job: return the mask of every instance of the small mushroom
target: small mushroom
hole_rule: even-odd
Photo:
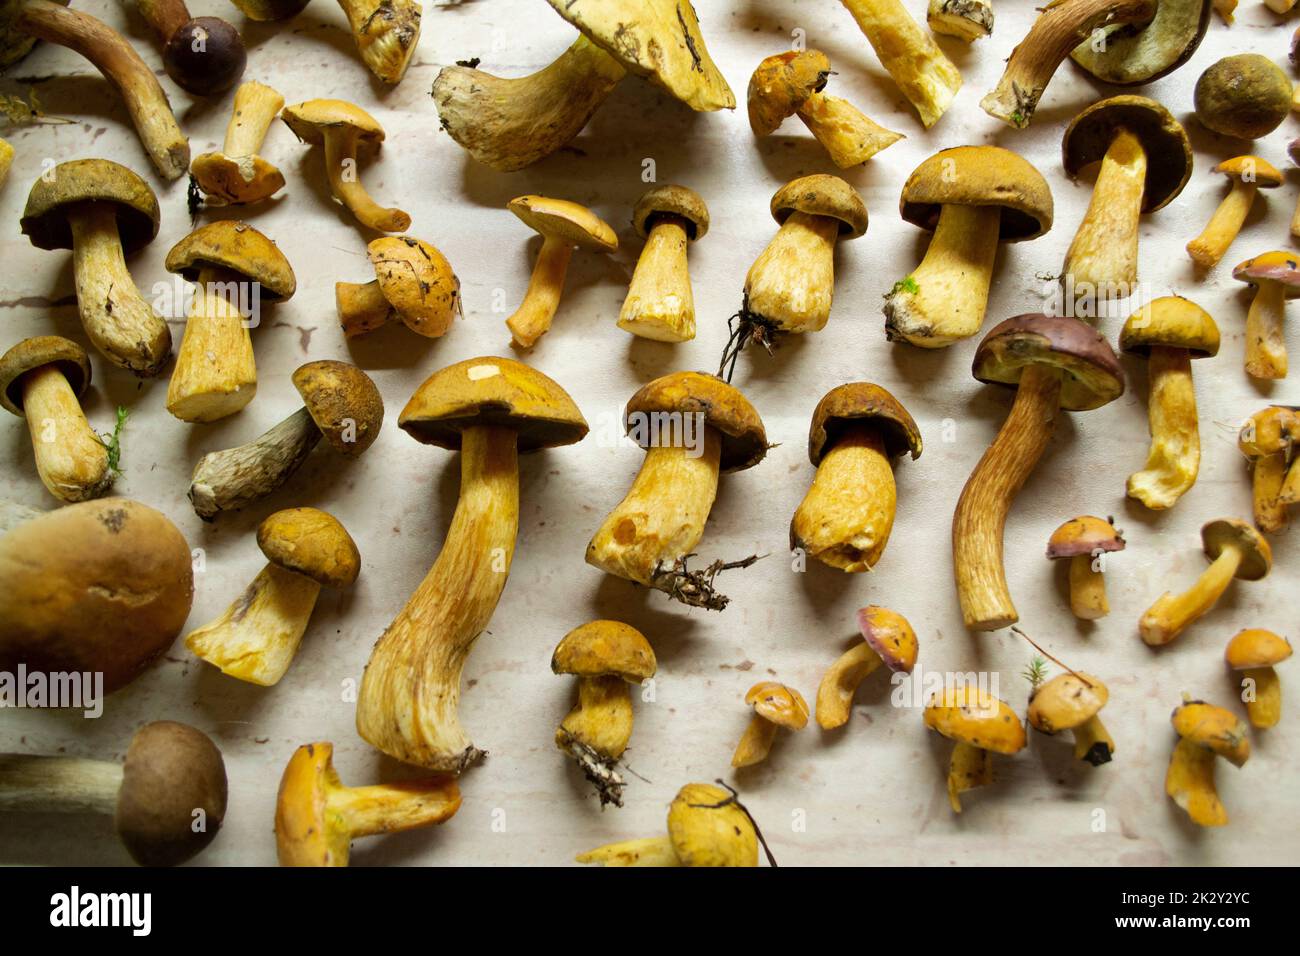
[[[253,442],[204,455],[194,470],[188,496],[197,515],[210,521],[223,512],[239,509],[274,492],[295,473],[323,435],[333,450],[346,460],[357,458],[373,444],[382,425],[384,409],[380,393],[368,375],[351,364],[323,359],[298,367],[291,378],[305,405]]]
[[[994,25],[994,15],[992,0],[929,0],[927,23],[934,33],[953,37],[971,43],[978,39],[990,36]]]
[[[1110,522],[1093,516],[1080,516],[1069,520],[1054,531],[1049,541],[1046,554],[1049,560],[1069,559],[1069,594],[1071,611],[1077,619],[1090,621],[1099,619],[1110,613],[1105,588],[1103,554],[1125,550],[1126,541]]]
[[[344,787],[332,762],[333,744],[326,742],[316,742],[297,747],[285,769],[278,790],[275,817],[276,846],[279,865],[289,867],[346,867],[349,863],[351,841],[360,837],[406,831],[446,822],[460,809],[461,797],[456,779],[445,776],[355,787]]]
[[[191,164],[191,174],[209,204],[218,205],[229,204],[234,205],[258,203],[268,199],[284,186],[285,180],[279,169],[258,154],[271,124],[285,103],[282,95],[270,87],[253,80],[241,84],[236,91],[231,119],[227,125],[222,151],[200,154]]]
[[[924,161],[905,182],[900,199],[900,214],[905,220],[934,234],[921,264],[885,296],[886,337],[926,348],[941,348],[978,333],[983,323],[999,243],[1035,239],[1050,230],[1053,219],[1053,201],[1049,186],[1038,170],[1014,152],[994,146],[967,146],[942,150]]]
[[[754,684],[745,695],[745,703],[753,708],[754,713],[733,754],[731,765],[736,768],[753,766],[766,760],[780,727],[797,732],[805,727],[809,716],[806,702],[797,690],[776,682],[766,681]]]
[[[676,185],[655,186],[641,196],[633,210],[632,222],[637,235],[646,240],[637,262],[627,294],[620,311],[618,326],[633,335],[658,341],[679,342],[693,339],[696,331],[694,300],[688,266],[687,245],[703,237],[708,232],[709,220],[707,206],[699,195],[687,187]]]
[[[1187,62],[1197,50],[1209,26],[1212,0],[1159,0],[1154,15],[1148,22],[1106,26],[1084,39],[1070,54],[1075,64],[1100,81],[1114,85],[1136,85],[1149,82],[1169,74]]]
[[[313,146],[323,146],[326,176],[333,196],[349,210],[362,225],[380,232],[404,233],[411,224],[411,217],[401,209],[380,207],[361,184],[356,168],[358,153],[364,149],[377,148],[385,138],[384,130],[370,114],[354,104],[335,99],[315,99],[284,108],[279,116],[301,141]]]
[[[927,703],[923,715],[925,726],[954,741],[947,778],[947,790],[953,812],[962,813],[960,794],[993,781],[991,753],[1010,755],[1022,750],[1027,742],[1024,726],[1009,705],[975,686],[963,684],[946,688]]]
[[[1278,380],[1287,377],[1288,357],[1283,330],[1286,300],[1300,296],[1300,258],[1288,251],[1272,251],[1258,255],[1239,264],[1233,269],[1233,278],[1254,286],[1256,290],[1247,314],[1246,333],[1245,370],[1252,378]]]
[[[1253,414],[1239,432],[1238,447],[1251,464],[1253,517],[1260,530],[1266,533],[1276,533],[1288,525],[1287,507],[1297,501],[1296,491],[1300,491],[1300,468],[1294,464],[1297,445],[1300,440],[1300,417],[1293,408],[1282,406],[1270,406]]]
[[[153,191],[143,179],[125,167],[109,160],[94,159],[63,162],[35,181],[19,224],[34,246],[46,250],[71,249],[78,306],[82,324],[92,344],[114,364],[142,377],[158,375],[170,355],[172,344],[168,327],[139,292],[126,266],[125,257],[151,242],[159,229],[159,207]]]
[[[621,807],[625,781],[615,768],[629,743],[633,727],[633,709],[628,684],[639,684],[655,675],[656,661],[652,647],[641,632],[624,623],[608,620],[596,620],[580,626],[566,634],[553,653],[550,666],[553,673],[575,675],[578,679],[578,702],[563,719],[555,734],[556,746],[575,760],[587,779],[596,789],[602,807],[609,803]]]
[[[563,293],[564,281],[574,247],[596,252],[614,252],[618,246],[617,236],[611,226],[587,208],[576,203],[535,195],[524,195],[511,200],[507,209],[543,238],[524,299],[516,310],[506,321],[514,343],[521,348],[531,348],[549,329]]]
[[[813,412],[808,441],[808,457],[817,470],[811,486],[793,516],[789,533],[791,550],[800,549],[828,565],[849,573],[869,572],[879,560],[891,535],[898,495],[890,461],[910,451],[913,461],[922,454],[922,438],[913,418],[891,393],[879,386],[860,382],[839,386],[823,396]]]
[[[1127,495],[1154,510],[1170,509],[1194,484],[1199,473],[1200,447],[1198,415],[1190,361],[1216,356],[1220,342],[1219,329],[1211,316],[1190,300],[1177,296],[1166,296],[1153,300],[1126,319],[1119,340],[1121,351],[1147,359],[1149,380],[1148,418],[1151,443],[1145,467],[1127,478]]]
[[[422,8],[419,0],[337,0],[348,20],[350,29],[363,62],[373,75],[385,83],[395,85],[402,79],[417,46],[421,28]]]
[[[1265,729],[1275,726],[1280,720],[1282,708],[1281,685],[1273,666],[1292,656],[1292,648],[1286,639],[1270,631],[1262,629],[1243,629],[1230,640],[1225,651],[1225,660],[1229,668],[1241,674],[1240,679],[1248,717],[1253,727]]]
[[[1201,530],[1204,552],[1211,564],[1190,589],[1178,596],[1166,591],[1142,616],[1139,627],[1142,640],[1150,646],[1160,646],[1172,642],[1192,623],[1210,611],[1235,577],[1250,581],[1262,579],[1271,569],[1272,553],[1268,542],[1249,524],[1238,519],[1224,518],[1208,522]]]
[[[99,814],[112,817],[115,833],[134,861],[142,866],[169,867],[186,862],[208,846],[220,830],[227,807],[227,778],[221,752],[205,734],[187,725],[170,721],[146,723],[132,738],[123,762],[58,755],[0,754],[0,812]]]
[[[1214,171],[1227,176],[1231,184],[1230,192],[1222,200],[1202,233],[1188,243],[1186,248],[1191,258],[1197,265],[1209,269],[1220,261],[1240,231],[1253,204],[1258,190],[1262,188],[1275,188],[1284,184],[1282,174],[1264,159],[1253,156],[1239,156],[1220,163]]]
[[[322,587],[345,589],[354,583],[360,571],[360,557],[354,541],[336,518],[318,509],[305,507],[282,510],[271,515],[258,526],[257,543],[269,562],[219,618],[187,634],[186,647],[199,658],[215,666],[229,676],[261,686],[274,686],[285,675],[297,652]]]
[[[1172,722],[1179,739],[1173,751],[1165,780],[1166,794],[1187,813],[1192,822],[1206,827],[1227,825],[1228,817],[1215,789],[1215,758],[1222,757],[1238,767],[1242,767],[1251,755],[1247,727],[1230,711],[1204,702],[1189,700],[1173,712]]]
[[[849,719],[853,698],[860,684],[883,664],[892,673],[911,673],[918,657],[918,641],[910,623],[901,615],[884,607],[868,606],[856,611],[857,626],[862,639],[838,658],[824,674],[817,693],[815,714],[818,725],[827,730],[844,726]]]
[[[443,254],[431,244],[409,236],[393,237],[385,236],[372,241],[366,249],[377,278],[367,283],[338,282],[335,286],[336,307],[345,337],[350,339],[370,332],[392,321],[398,321],[417,334],[430,338],[440,337],[448,331],[455,317],[462,312],[459,280]]]
[[[1092,675],[1071,672],[1058,675],[1035,689],[1030,699],[1028,717],[1030,725],[1044,734],[1051,735],[1064,731],[1071,731],[1075,742],[1073,757],[1097,767],[1111,761],[1115,748],[1114,742],[1097,714],[1108,702],[1108,691],[1103,683]]]
[[[754,823],[745,808],[738,803],[735,792],[708,784],[686,784],[676,795],[668,812],[666,836],[631,840],[606,845],[578,855],[576,861],[614,867],[757,867],[759,841]]]
[[[1222,58],[1206,69],[1197,80],[1194,90],[1195,115],[1202,125],[1213,132],[1238,139],[1254,139],[1262,137],[1276,129],[1290,113],[1293,86],[1283,71],[1268,58],[1256,53],[1245,53]]]
[[[243,74],[247,58],[244,44],[239,32],[226,20],[212,16],[191,17],[184,0],[137,0],[136,7],[164,43],[163,64],[168,76],[183,89],[196,96],[208,96],[224,92],[232,87]]]
[[[236,413],[254,399],[257,383],[255,362],[249,327],[260,320],[260,303],[286,301],[297,289],[291,265],[270,239],[246,223],[234,220],[221,220],[204,225],[176,244],[167,254],[165,267],[197,286],[187,316],[185,330],[168,389],[166,405],[170,414],[186,422],[212,422]]]

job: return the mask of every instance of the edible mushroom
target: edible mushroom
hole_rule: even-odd
[[[227,20],[210,16],[192,17],[183,0],[136,0],[136,7],[164,44],[163,63],[167,75],[183,89],[196,96],[208,96],[224,92],[232,87],[244,73],[247,57],[241,34]]]
[[[971,43],[978,39],[990,36],[994,25],[994,15],[992,0],[929,0],[927,23],[934,33],[953,37]]]
[[[883,664],[890,672],[911,674],[918,656],[918,641],[910,624],[901,614],[880,606],[867,606],[856,611],[856,623],[862,639],[838,658],[824,674],[817,692],[815,714],[818,725],[823,729],[833,729],[845,725],[849,718],[853,698],[860,684]]]
[[[754,823],[747,810],[737,801],[735,792],[714,785],[693,783],[683,786],[671,803],[668,814],[666,836],[630,840],[606,845],[578,855],[576,861],[614,867],[757,867],[759,840]]]
[[[633,335],[658,341],[679,342],[693,339],[696,331],[694,300],[688,266],[687,246],[703,237],[709,229],[709,214],[703,199],[691,189],[677,185],[655,186],[641,196],[633,210],[632,222],[637,235],[646,240],[638,259],[618,320],[618,326]]]
[[[1220,203],[1202,233],[1188,243],[1186,248],[1192,260],[1203,268],[1211,268],[1220,261],[1238,234],[1249,213],[1259,188],[1275,188],[1283,184],[1282,174],[1264,159],[1253,156],[1238,156],[1218,164],[1213,171],[1226,175],[1231,183],[1230,191]]]
[[[1292,656],[1292,648],[1287,640],[1271,631],[1260,629],[1243,629],[1230,640],[1225,651],[1225,660],[1230,669],[1241,673],[1242,695],[1250,722],[1254,727],[1264,729],[1275,726],[1280,720],[1282,708],[1281,685],[1273,666]]]
[[[1260,379],[1276,380],[1285,378],[1288,370],[1288,356],[1283,332],[1286,300],[1300,296],[1300,257],[1289,251],[1271,251],[1256,256],[1237,265],[1233,271],[1233,278],[1253,286],[1256,290],[1247,314],[1246,329],[1245,369],[1248,375]]]
[[[1252,473],[1252,497],[1254,522],[1264,533],[1276,533],[1288,525],[1287,507],[1300,499],[1300,468],[1295,464],[1297,443],[1300,439],[1300,417],[1293,408],[1273,405],[1254,413],[1243,425],[1238,436],[1238,448],[1249,461]]]
[[[1110,613],[1104,581],[1105,554],[1124,550],[1127,542],[1109,521],[1092,516],[1079,516],[1066,522],[1054,531],[1049,541],[1046,554],[1049,560],[1070,559],[1068,574],[1070,608],[1075,617],[1081,620],[1097,620]]]
[[[766,681],[754,684],[745,695],[745,703],[753,708],[753,714],[733,754],[731,765],[737,768],[753,766],[766,760],[779,728],[797,731],[806,727],[809,714],[806,702],[798,690],[776,682]]]
[[[1256,139],[1266,135],[1278,127],[1290,112],[1294,86],[1282,70],[1268,58],[1256,53],[1243,53],[1222,58],[1206,69],[1197,80],[1194,90],[1195,114],[1200,123],[1212,132],[1238,139]]]
[[[1193,823],[1204,827],[1222,826],[1228,824],[1228,816],[1217,793],[1215,782],[1215,758],[1222,757],[1237,767],[1243,766],[1251,754],[1246,725],[1230,711],[1201,701],[1188,700],[1173,712],[1172,722],[1179,739],[1173,751],[1165,780],[1165,792],[1189,817]]]
[[[1145,23],[1115,24],[1091,32],[1070,54],[1075,64],[1103,83],[1126,86],[1147,83],[1171,73],[1187,62],[1197,50],[1209,26],[1212,0],[1159,0],[1153,17]]]
[[[1027,742],[1024,726],[1009,705],[976,686],[963,684],[949,687],[935,696],[926,704],[923,714],[925,726],[954,741],[947,778],[947,788],[952,811],[962,813],[960,793],[991,783],[993,779],[991,753],[1010,755],[1022,750]]]
[[[1071,731],[1074,739],[1074,758],[1098,767],[1111,761],[1115,748],[1114,742],[1097,714],[1108,702],[1108,690],[1100,680],[1088,674],[1069,672],[1058,675],[1035,689],[1030,699],[1028,710],[1028,721],[1033,728],[1049,736],[1064,731]]]
[[[370,242],[366,252],[377,277],[368,283],[337,282],[335,286],[336,308],[345,337],[350,339],[374,330],[392,321],[398,321],[417,334],[430,338],[440,337],[448,331],[454,319],[462,310],[459,281],[447,259],[431,244],[409,236],[384,236]]]
[[[270,126],[284,105],[283,95],[270,87],[253,80],[240,84],[235,94],[232,114],[226,129],[222,151],[200,154],[191,164],[191,175],[211,205],[229,204],[234,205],[258,203],[269,198],[284,186],[285,180],[279,169],[258,154]]]

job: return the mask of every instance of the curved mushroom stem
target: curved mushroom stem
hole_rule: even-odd
[[[994,23],[994,16],[991,0],[930,0],[926,21],[934,33],[955,37],[968,42],[991,35]]]
[[[668,836],[623,841],[605,845],[578,855],[576,861],[582,863],[595,863],[608,867],[678,867],[682,865]]]
[[[380,232],[404,232],[410,227],[411,219],[407,213],[397,208],[385,208],[376,203],[363,186],[356,171],[358,135],[353,129],[324,129],[324,143],[326,171],[332,194],[350,211],[362,225]]]
[[[1227,546],[1202,574],[1192,588],[1177,597],[1166,591],[1143,615],[1139,625],[1142,638],[1148,645],[1157,646],[1170,643],[1180,635],[1186,627],[1211,610],[1234,578],[1242,559],[1242,554],[1236,547]]]
[[[1276,380],[1286,378],[1288,367],[1288,358],[1283,332],[1285,301],[1285,290],[1279,282],[1265,280],[1259,282],[1256,293],[1248,310],[1246,325],[1246,346],[1245,369],[1249,375],[1256,378]]]
[[[1211,268],[1220,261],[1240,231],[1252,207],[1258,188],[1257,182],[1233,178],[1231,189],[1218,206],[1202,233],[1188,243],[1186,248],[1192,260],[1203,268]]]
[[[891,341],[899,339],[923,348],[941,348],[978,333],[984,321],[993,269],[998,249],[997,238],[1001,216],[1000,207],[956,205],[942,205],[935,231],[922,262],[906,281],[898,283],[885,298],[886,336]]]
[[[257,383],[255,362],[249,329],[237,305],[228,299],[223,290],[237,287],[246,280],[230,270],[209,266],[201,269],[196,279],[196,294],[188,312],[186,327],[168,390],[167,409],[174,416],[186,422],[212,422],[240,411],[255,397]]]
[[[1282,697],[1280,680],[1274,668],[1270,666],[1245,669],[1240,673],[1243,683],[1247,680],[1253,681],[1253,697],[1245,701],[1246,710],[1252,725],[1257,728],[1265,729],[1275,726],[1280,720],[1282,708]]]
[[[876,154],[904,137],[876,123],[845,99],[816,92],[806,99],[796,112],[821,145],[826,149],[834,163],[841,168],[849,168],[862,164]]]
[[[506,321],[515,343],[521,348],[531,348],[541,336],[549,330],[563,292],[565,278],[574,247],[568,240],[549,234],[544,238],[531,274],[528,289],[519,307]]]
[[[799,548],[828,565],[850,573],[869,572],[879,559],[889,539],[896,508],[896,484],[883,441],[877,429],[867,425],[849,425],[818,466],[812,485],[794,514],[790,528],[791,549]]]
[[[1200,450],[1197,409],[1192,377],[1190,356],[1187,349],[1153,345],[1149,355],[1150,392],[1148,406],[1149,428],[1152,440],[1145,468],[1129,476],[1126,494],[1154,510],[1171,508],[1195,483],[1199,472]]]
[[[258,153],[272,124],[284,105],[284,98],[279,92],[272,88],[256,81],[249,81],[240,84],[235,93],[231,117],[226,129],[223,145],[223,154],[235,160],[247,159],[251,161]]]
[[[1217,794],[1215,783],[1215,754],[1207,748],[1186,739],[1180,739],[1175,746],[1166,775],[1165,787],[1167,795],[1181,808],[1186,811],[1192,822],[1202,826],[1222,826],[1227,824],[1228,816]]]
[[[578,682],[578,702],[568,713],[557,730],[555,737],[556,746],[574,759],[597,791],[602,807],[609,802],[621,807],[625,781],[614,768],[630,741],[633,725],[633,713],[631,696],[627,683],[619,676],[581,677]]]
[[[1072,614],[1080,620],[1096,620],[1106,616],[1109,612],[1103,572],[1093,569],[1093,555],[1082,554],[1071,557],[1068,571],[1070,603]]]
[[[363,62],[376,77],[387,84],[397,84],[404,75],[419,38],[422,10],[419,0],[338,0],[346,16]]]
[[[90,61],[121,94],[142,143],[159,173],[168,180],[178,179],[188,169],[190,158],[189,142],[180,129],[166,96],[154,73],[122,36],[94,17],[47,0],[20,0],[14,26],[23,32],[74,51]]]
[[[1252,466],[1252,493],[1253,515],[1256,524],[1263,533],[1278,533],[1289,524],[1289,519],[1286,504],[1280,497],[1288,472],[1284,455],[1280,453],[1255,459]]]
[[[393,315],[392,306],[384,296],[377,279],[366,283],[337,282],[335,286],[336,304],[341,326],[346,338],[350,339],[370,332],[386,324]]]
[[[458,711],[462,668],[475,641],[490,621],[508,577],[517,532],[519,480],[516,433],[510,429],[476,426],[463,430],[460,498],[442,549],[428,574],[378,641],[364,675],[357,706],[358,734],[378,749],[399,760],[440,771],[458,773],[482,757],[461,726]]]
[[[1073,729],[1075,759],[1085,761],[1095,767],[1100,766],[1111,761],[1115,748],[1113,739],[1099,718],[1095,716]]]
[[[198,462],[193,474],[188,495],[196,513],[205,520],[211,520],[221,512],[236,510],[275,491],[296,471],[321,438],[321,432],[305,406],[250,443],[207,454]]]
[[[688,236],[686,219],[672,214],[661,214],[654,219],[636,266],[618,321],[619,327],[637,336],[665,342],[681,342],[693,339],[696,331],[694,303],[690,279],[687,254]]]
[[[76,757],[17,754],[0,754],[0,812],[79,813],[95,813],[111,815],[115,812],[124,772],[121,763]]]
[[[166,323],[142,297],[126,266],[114,207],[109,203],[87,202],[70,209],[68,219],[73,241],[73,267],[80,317],[91,343],[115,364],[142,377],[158,375],[171,353],[171,335]]]
[[[962,813],[959,794],[992,783],[993,779],[991,757],[990,752],[963,741],[957,741],[951,754],[947,782],[947,787],[952,810],[956,813]]]
[[[1106,294],[1124,297],[1132,293],[1137,282],[1138,230],[1147,166],[1146,153],[1137,138],[1122,128],[1115,135],[1101,163],[1087,212],[1067,251],[1061,279],[1072,283],[1075,295],[1092,294],[1099,303]]]
[[[840,727],[847,723],[851,710],[852,700],[859,685],[884,663],[881,658],[865,641],[856,644],[837,659],[823,677],[818,689],[815,712],[816,721],[822,729],[832,729]]]
[[[834,252],[840,225],[834,218],[792,211],[774,237],[751,266],[745,282],[745,310],[786,332],[802,333],[821,330],[829,319],[834,287]]]
[[[76,395],[58,366],[44,366],[24,373],[21,381],[23,408],[29,427],[37,470],[42,482],[52,495],[64,502],[77,502],[100,496],[112,483],[107,449],[88,424]]]
[[[734,768],[748,767],[762,762],[767,759],[776,736],[778,725],[755,713],[751,718],[734,752],[731,763]]]
[[[966,627],[978,630],[996,630],[1019,620],[1007,586],[1003,561],[1003,533],[1007,516],[1015,497],[1045,451],[1054,430],[1062,382],[1058,370],[1033,365],[1024,370],[1010,414],[995,439],[973,471],[962,492],[954,514],[952,540],[956,585]]]

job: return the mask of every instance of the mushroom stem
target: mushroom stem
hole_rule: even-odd
[[[437,786],[435,780],[411,781],[353,787],[339,787],[332,790],[327,799],[330,814],[337,817],[352,838],[379,834],[403,832],[444,821],[450,815],[447,785]]]
[[[1234,578],[1243,557],[1239,549],[1232,547],[1225,547],[1219,557],[1214,560],[1189,590],[1178,596],[1166,592],[1144,613],[1139,625],[1142,638],[1148,645],[1157,646],[1171,643],[1189,625],[1211,610]]]
[[[957,813],[961,813],[960,793],[990,784],[993,780],[991,756],[990,752],[963,741],[957,741],[951,754],[947,779],[947,785],[951,808]]]
[[[150,25],[165,44],[175,33],[191,19],[190,15],[183,0],[136,0],[136,5],[141,15]]]
[[[654,219],[636,266],[618,321],[619,327],[638,336],[660,341],[679,342],[693,339],[696,331],[693,295],[690,280],[687,254],[688,236],[686,219],[672,214],[660,214]]]
[[[298,468],[319,441],[322,433],[313,420],[308,409],[303,407],[250,443],[204,455],[194,470],[188,496],[197,514],[208,521],[223,511],[236,510],[269,494],[284,483]]]
[[[841,223],[831,217],[792,211],[750,269],[745,282],[745,310],[773,325],[780,331],[800,333],[821,330],[829,319],[834,287],[834,251]]]
[[[1086,761],[1095,767],[1111,761],[1115,748],[1114,741],[1099,718],[1095,715],[1073,730],[1075,759]]]
[[[1252,465],[1252,488],[1253,516],[1259,529],[1266,533],[1275,533],[1286,527],[1289,522],[1286,502],[1282,500],[1281,493],[1288,474],[1285,456],[1281,454],[1258,457]]]
[[[186,422],[211,422],[238,412],[254,398],[257,384],[255,363],[250,333],[244,317],[225,292],[237,288],[246,281],[233,271],[212,265],[201,268],[195,281],[196,292],[188,313],[186,326],[168,391],[166,407],[172,415]]]
[[[337,310],[345,337],[349,339],[368,333],[386,324],[393,313],[392,306],[382,292],[378,279],[365,283],[338,282],[335,286]]]
[[[622,792],[626,783],[614,767],[626,749],[633,729],[633,712],[630,692],[626,681],[620,676],[607,675],[599,677],[583,677],[578,680],[578,702],[568,713],[557,730],[555,737],[556,746],[575,760],[589,781],[595,785],[603,805],[608,802],[622,807]]]
[[[882,658],[866,642],[859,642],[841,656],[826,673],[818,689],[815,712],[816,720],[822,729],[833,729],[844,725],[849,717],[853,698],[860,684],[883,664]]]
[[[902,135],[877,124],[845,99],[814,91],[795,112],[830,155],[833,162],[840,168],[849,168],[862,164],[877,153],[901,139]]]
[[[284,104],[284,97],[274,89],[256,81],[247,81],[238,87],[235,94],[231,118],[226,129],[222,152],[231,159],[251,161],[258,153],[271,126]]]
[[[824,563],[848,573],[869,572],[879,559],[889,539],[897,502],[895,478],[878,428],[859,424],[846,427],[834,446],[823,456],[809,490],[795,513],[790,526],[791,548],[800,548]]]
[[[339,0],[339,4],[346,16],[363,62],[373,75],[388,84],[396,84],[403,78],[420,33],[422,10],[419,0]]]
[[[965,625],[976,630],[995,630],[1014,623],[1019,619],[1009,592],[1003,564],[1003,535],[1005,522],[1015,497],[1044,453],[1054,431],[1062,383],[1059,371],[1036,365],[1024,369],[1012,409],[997,436],[968,479],[954,513],[952,543],[957,588]]]
[[[1148,404],[1149,428],[1152,440],[1145,468],[1129,476],[1126,494],[1154,510],[1171,508],[1195,482],[1199,471],[1200,451],[1197,409],[1192,377],[1190,353],[1185,349],[1165,346],[1151,346],[1149,356],[1150,393]]]
[[[681,867],[682,863],[673,848],[671,838],[664,836],[623,841],[605,845],[578,855],[576,861],[582,863],[597,863],[607,867]]]
[[[1253,682],[1253,697],[1244,702],[1251,724],[1255,727],[1263,729],[1275,726],[1280,721],[1282,706],[1281,684],[1275,669],[1271,666],[1250,668],[1241,671],[1242,682],[1249,680]]]
[[[543,238],[525,296],[519,307],[506,321],[515,343],[521,348],[531,348],[541,336],[549,330],[562,295],[565,278],[574,247],[567,239],[554,235],[548,235]]]
[[[1166,775],[1165,787],[1167,795],[1186,812],[1192,821],[1202,826],[1222,826],[1228,822],[1228,816],[1217,794],[1215,783],[1215,754],[1207,748],[1187,739],[1180,739],[1175,746]]]
[[[490,620],[507,580],[517,532],[519,479],[516,432],[503,428],[472,426],[462,433],[460,498],[443,546],[430,571],[377,643],[363,679],[357,707],[357,730],[365,740],[396,759],[444,772],[459,772],[482,757],[461,726],[458,711],[462,668],[473,644]]]
[[[24,373],[21,381],[23,408],[31,435],[36,466],[42,482],[52,495],[64,502],[77,502],[100,496],[111,484],[113,479],[109,469],[107,449],[88,424],[77,397],[58,366],[44,366]]]
[[[1290,225],[1290,233],[1292,237],[1300,238],[1300,199],[1298,199],[1297,204],[1292,217]],[[0,177],[0,184],[4,179]]]
[[[733,755],[731,765],[736,768],[747,767],[763,762],[767,759],[776,736],[778,725],[755,713],[751,718]]]
[[[1230,191],[1220,203],[1202,233],[1188,243],[1186,248],[1192,260],[1203,268],[1211,268],[1220,261],[1240,231],[1252,207],[1258,188],[1257,182],[1234,178]]]
[[[124,773],[122,764],[106,761],[74,757],[19,754],[0,754],[0,812],[114,813]]]
[[[1138,138],[1124,129],[1117,131],[1101,163],[1087,212],[1068,249],[1063,267],[1062,282],[1069,276],[1077,294],[1090,294],[1099,298],[1107,293],[1122,297],[1131,294],[1137,280],[1138,226],[1147,169],[1147,156]]]
[[[358,134],[355,130],[340,128],[325,130],[324,141],[326,171],[332,194],[366,227],[382,232],[405,232],[411,224],[410,216],[400,209],[383,207],[376,203],[363,186],[357,173],[357,154]]]
[[[1283,379],[1287,376],[1288,360],[1283,331],[1285,300],[1285,290],[1280,283],[1266,280],[1260,282],[1247,314],[1245,369],[1250,376],[1262,379]]]
[[[1109,612],[1103,572],[1093,569],[1093,555],[1081,554],[1070,558],[1068,573],[1070,602],[1071,610],[1075,617],[1081,620],[1096,620],[1106,616]]]

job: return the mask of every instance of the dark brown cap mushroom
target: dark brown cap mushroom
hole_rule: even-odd
[[[227,21],[212,16],[191,17],[184,0],[137,0],[137,9],[153,28],[164,44],[163,63],[168,76],[184,90],[198,96],[207,96],[225,92],[237,82],[244,72],[247,57],[242,38],[237,30]]]

